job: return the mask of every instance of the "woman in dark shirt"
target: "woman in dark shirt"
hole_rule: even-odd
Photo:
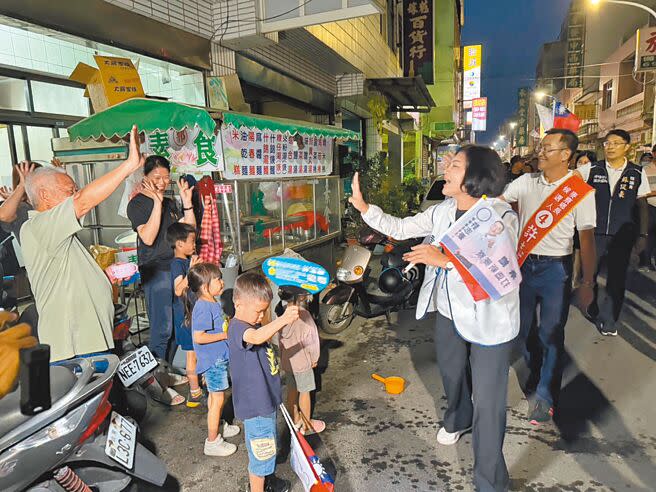
[[[168,227],[175,222],[182,222],[196,227],[196,221],[192,205],[192,187],[184,180],[177,181],[183,208],[182,215],[173,200],[164,197],[164,193],[170,182],[170,163],[166,158],[159,156],[150,156],[145,160],[143,186],[141,192],[128,203],[127,212],[133,228],[138,234],[138,261],[143,284],[150,326],[150,337],[149,348],[156,357],[171,360],[175,350],[168,350],[172,332],[172,300],[173,296],[170,278],[170,265],[174,255],[166,236]]]

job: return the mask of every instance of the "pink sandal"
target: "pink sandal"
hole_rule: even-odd
[[[326,425],[324,421],[315,419],[311,419],[310,422],[312,429],[312,431],[308,432],[304,429],[300,432],[304,435],[309,435],[315,433],[320,433],[324,431],[326,427]]]

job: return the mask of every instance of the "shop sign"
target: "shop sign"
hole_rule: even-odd
[[[518,113],[516,133],[516,147],[524,147],[528,145],[528,112],[530,100],[530,88],[526,87],[518,89]]]
[[[403,0],[403,30],[404,76],[412,77],[421,75],[426,85],[434,84],[433,55],[433,2],[428,0]]]
[[[480,97],[481,91],[482,45],[471,45],[464,47],[463,66],[463,101],[470,101]]]
[[[593,120],[597,118],[597,104],[576,104],[574,114],[581,120]]]
[[[638,29],[636,37],[636,48],[635,71],[652,71],[656,70],[656,28],[652,27],[648,28]]]
[[[472,131],[486,131],[487,107],[487,96],[482,98],[477,98],[472,101]]]
[[[285,177],[303,177],[331,174],[333,165],[333,147],[334,139],[326,136],[292,134],[285,132],[245,127],[237,128],[232,125],[225,125],[221,130],[225,164],[225,177],[231,179]]]
[[[208,136],[197,127],[191,129],[158,131],[148,134],[146,141],[146,150],[147,154],[163,156],[169,160],[174,171],[180,173],[186,173],[219,171],[223,170],[223,155],[221,139],[214,135]]]
[[[567,20],[567,44],[566,73],[565,88],[579,88],[583,87],[582,79],[583,77],[584,53],[584,48],[586,25],[585,0],[574,0],[571,5]]]
[[[215,184],[215,193],[218,194],[232,194],[232,185],[228,184]]]

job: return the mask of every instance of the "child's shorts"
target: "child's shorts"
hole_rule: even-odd
[[[276,411],[271,414],[263,417],[256,417],[244,420],[244,433],[246,446],[248,451],[249,461],[248,471],[252,474],[261,477],[263,477],[274,473],[276,465],[277,443]]]
[[[298,373],[287,373],[287,385],[297,388],[295,389],[300,393],[304,393],[311,392],[316,390],[316,385],[314,373],[313,369],[304,372]]]
[[[204,373],[205,382],[208,392],[219,392],[227,390],[229,387],[228,372],[229,365],[228,360],[218,359],[213,366]]]

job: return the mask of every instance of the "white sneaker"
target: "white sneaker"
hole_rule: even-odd
[[[437,440],[439,444],[446,445],[452,445],[456,443],[463,434],[471,430],[471,427],[458,431],[451,433],[447,432],[444,427],[439,429],[437,436]]]
[[[210,441],[206,439],[204,447],[204,454],[210,456],[226,457],[234,454],[237,450],[237,446],[234,444],[226,442],[220,435],[215,441]]]
[[[223,434],[223,438],[231,438],[237,436],[241,431],[238,425],[231,425],[226,422],[224,422],[223,431],[222,436]]]

